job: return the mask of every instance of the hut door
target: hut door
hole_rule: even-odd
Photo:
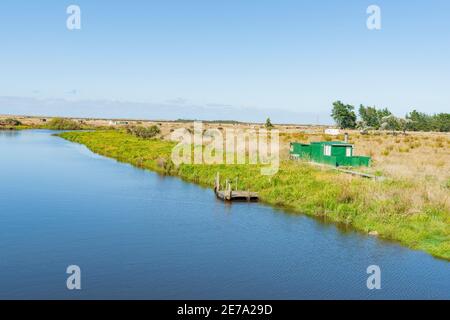
[[[352,155],[352,148],[348,147],[346,149],[346,155],[347,157],[351,157]]]

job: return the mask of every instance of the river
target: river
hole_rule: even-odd
[[[53,136],[51,131],[0,132],[0,298],[7,299],[314,299],[450,299],[450,264],[419,251],[414,251],[396,244],[347,230],[301,215],[294,215],[259,204],[239,203],[228,205],[216,200],[212,191],[173,177],[164,177],[93,154],[84,147]],[[81,270],[81,290],[68,290],[66,285],[68,265],[78,265]],[[367,267],[378,265],[381,271],[381,290],[367,289]]]

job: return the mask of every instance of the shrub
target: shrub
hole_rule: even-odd
[[[170,159],[168,161],[167,159],[163,157],[159,157],[156,161],[156,164],[164,174],[170,175],[175,173],[176,168],[174,164]]]
[[[52,120],[47,123],[46,128],[54,130],[77,130],[81,129],[81,125],[77,122],[69,119],[61,118],[53,118]]]
[[[127,127],[127,134],[131,134],[143,139],[151,139],[158,135],[160,132],[159,126],[154,125],[150,127],[138,126],[133,126]]]

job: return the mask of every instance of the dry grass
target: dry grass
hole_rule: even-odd
[[[399,195],[412,203],[411,213],[422,212],[424,207],[432,203],[437,203],[450,212],[450,190],[448,186],[450,179],[450,134],[440,133],[409,133],[405,135],[400,134],[395,136],[391,134],[381,133],[362,135],[357,132],[350,132],[350,142],[355,145],[355,155],[370,155],[373,160],[372,167],[365,170],[373,173],[377,173],[387,177],[413,184],[415,188],[413,193]],[[295,135],[284,135],[282,140],[285,144],[289,141],[311,142],[323,139],[322,135],[316,134],[307,135],[303,134]],[[287,155],[288,151],[283,149],[283,156]],[[337,140],[343,138],[338,136]]]

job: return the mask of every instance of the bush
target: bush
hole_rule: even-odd
[[[81,127],[79,123],[75,121],[69,119],[59,118],[53,118],[52,120],[47,123],[46,128],[54,130],[77,130],[81,129]]]
[[[159,126],[154,125],[150,127],[139,126],[135,126],[127,127],[127,133],[131,134],[143,139],[151,139],[158,135],[160,132]]]

